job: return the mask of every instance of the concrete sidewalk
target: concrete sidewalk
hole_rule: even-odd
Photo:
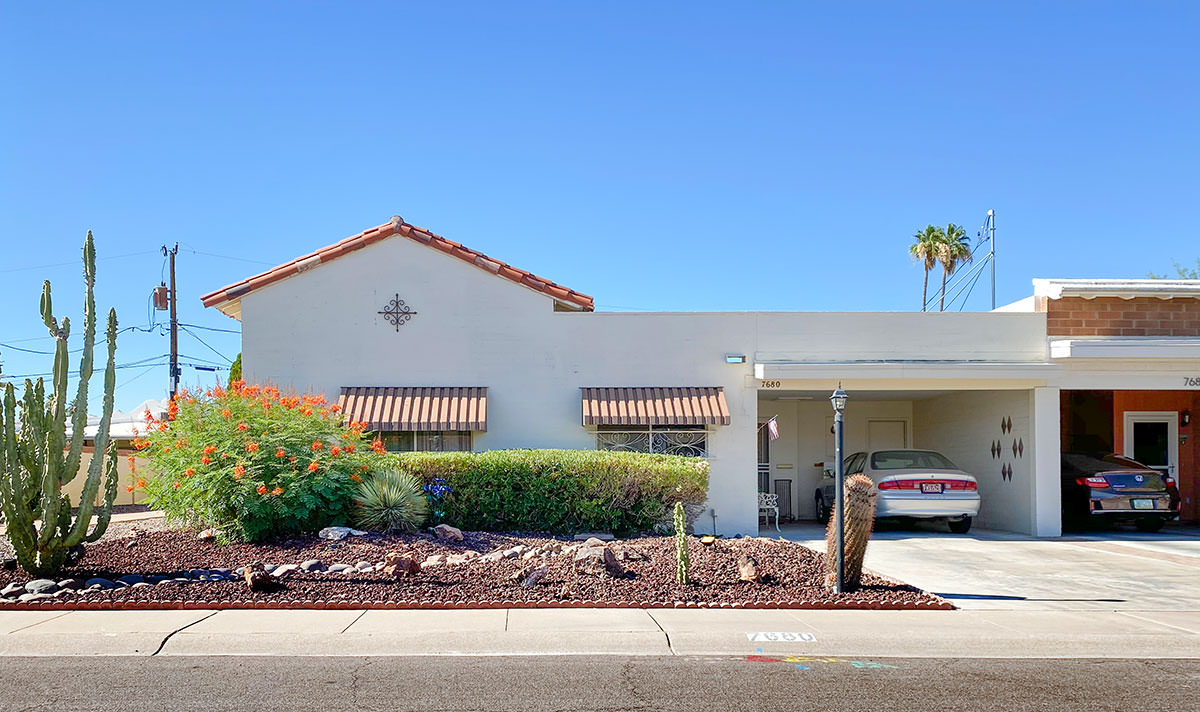
[[[641,609],[497,609],[465,611],[315,611],[309,610],[0,612],[0,655],[55,656],[128,655],[372,655],[750,655],[999,658],[1200,658],[1200,611],[765,611]]]

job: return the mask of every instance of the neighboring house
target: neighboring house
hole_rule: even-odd
[[[529,447],[642,449],[707,457],[712,471],[705,521],[722,534],[757,532],[757,491],[778,492],[784,516],[810,517],[823,464],[833,458],[829,393],[841,382],[852,398],[847,410],[846,451],[897,446],[936,448],[978,477],[984,502],[979,525],[1045,536],[1060,534],[1059,454],[1062,443],[1126,451],[1175,470],[1183,493],[1185,518],[1196,518],[1198,453],[1190,422],[1200,395],[1200,283],[1193,281],[1036,280],[1034,297],[990,313],[595,313],[591,298],[396,219],[203,297],[203,303],[241,321],[244,378],[340,398],[350,418],[367,421],[393,449],[487,449]],[[781,438],[770,442],[760,424],[776,417]]]
[[[135,504],[141,501],[143,493],[139,491],[127,492],[126,487],[135,483],[137,478],[133,475],[128,457],[135,453],[132,443],[135,437],[135,428],[145,435],[146,429],[144,414],[149,409],[158,419],[166,416],[166,402],[149,399],[130,412],[114,411],[110,420],[109,439],[117,444],[117,461],[120,480],[115,504]],[[88,469],[94,454],[95,438],[99,428],[99,416],[89,416],[84,432],[84,443],[79,474],[62,489],[77,504],[85,483]],[[97,497],[98,502],[103,493],[104,482],[102,481]],[[146,462],[143,458],[135,466],[140,467]],[[69,421],[67,436],[71,435]]]

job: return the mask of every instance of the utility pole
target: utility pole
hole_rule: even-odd
[[[179,356],[178,349],[177,297],[176,288],[175,263],[178,248],[177,242],[170,251],[166,246],[162,246],[162,251],[169,261],[169,289],[168,293],[169,303],[170,335],[170,390],[170,395],[172,399],[178,392],[180,372],[178,361]]]
[[[989,209],[987,215],[987,220],[985,228],[989,235],[991,282],[991,307],[993,311],[996,309],[996,261],[995,238],[995,221],[994,210]]]

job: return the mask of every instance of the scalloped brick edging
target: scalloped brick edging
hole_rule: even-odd
[[[358,610],[369,609],[394,610],[453,610],[509,608],[535,609],[540,608],[717,609],[753,609],[764,610],[781,609],[830,610],[954,610],[955,606],[943,599],[931,601],[883,600],[786,600],[737,603],[721,602],[684,602],[565,600],[514,601],[508,600],[480,600],[458,601],[421,600],[382,601],[304,600],[264,601],[254,600],[194,601],[172,600],[72,600],[41,600],[0,604],[0,610],[30,611],[159,610],[229,610],[262,609]]]

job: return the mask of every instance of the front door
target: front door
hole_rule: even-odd
[[[1124,441],[1124,455],[1173,477],[1176,477],[1178,462],[1178,413],[1170,410],[1165,412],[1125,412],[1123,433]]]

